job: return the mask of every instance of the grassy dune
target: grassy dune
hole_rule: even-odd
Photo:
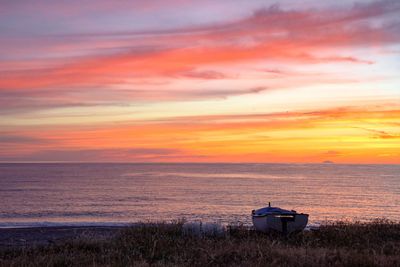
[[[209,231],[198,231],[185,227],[182,222],[173,223],[143,224],[121,230],[111,238],[104,238],[82,235],[72,239],[47,245],[20,247],[0,247],[0,266],[7,266],[151,266],[283,266],[400,266],[400,224],[381,220],[368,223],[335,223],[321,227],[319,231],[305,232],[286,237],[276,234],[262,234],[241,226],[231,226],[221,230]]]

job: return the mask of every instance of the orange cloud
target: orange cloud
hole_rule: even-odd
[[[400,155],[400,144],[396,138],[376,138],[376,133],[399,132],[399,127],[391,125],[400,119],[400,110],[366,110],[350,108],[343,108],[309,112],[297,112],[248,115],[227,115],[172,118],[166,121],[140,122],[127,122],[121,125],[95,126],[69,126],[53,128],[32,129],[29,136],[23,137],[18,130],[8,133],[9,137],[3,140],[3,150],[0,154],[2,161],[8,158],[21,159],[51,159],[51,153],[57,153],[57,158],[69,158],[80,151],[85,151],[82,155],[87,155],[89,161],[101,160],[122,161],[179,161],[274,162],[321,162],[328,159],[345,163],[399,163]],[[380,128],[372,133],[363,129],[372,126]],[[134,156],[126,151],[144,152]],[[13,145],[6,146],[11,140]]]

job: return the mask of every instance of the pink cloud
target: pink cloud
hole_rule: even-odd
[[[2,37],[1,49],[9,51],[8,58],[0,63],[0,92],[3,109],[14,110],[32,107],[55,107],[60,106],[117,104],[121,101],[183,99],[224,97],[238,94],[257,93],[271,87],[267,84],[252,88],[208,90],[164,90],[159,86],[155,85],[153,90],[140,85],[147,80],[162,82],[167,79],[192,79],[217,80],[238,78],[229,74],[215,70],[215,66],[222,66],[226,68],[260,60],[288,63],[298,66],[322,63],[339,64],[373,64],[372,60],[359,58],[351,54],[339,53],[343,47],[350,51],[355,48],[360,48],[390,45],[398,42],[400,38],[398,19],[393,16],[400,8],[400,3],[393,1],[380,1],[367,4],[358,4],[351,8],[287,10],[274,6],[256,11],[250,16],[230,22],[198,26],[191,26],[167,30],[154,30],[115,32],[96,32],[89,34],[54,35],[34,39],[31,43],[31,49],[25,45],[29,38],[23,39]],[[292,74],[289,72],[275,72],[282,81],[278,88],[289,88],[284,79]],[[131,85],[129,90],[114,90],[115,85]],[[380,23],[371,23],[378,18]],[[332,81],[342,81],[333,77]],[[314,83],[319,81],[314,77]]]

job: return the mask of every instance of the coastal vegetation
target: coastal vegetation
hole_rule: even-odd
[[[383,220],[376,220],[371,222],[358,222],[354,223],[338,222],[323,225],[316,231],[304,231],[300,233],[288,236],[283,236],[277,233],[271,233],[267,234],[256,232],[250,228],[239,224],[225,227],[206,227],[200,224],[195,227],[182,221],[171,223],[145,223],[117,230],[113,235],[106,238],[102,235],[80,234],[72,238],[47,244],[18,246],[0,246],[0,266],[7,266],[400,266],[400,223]]]

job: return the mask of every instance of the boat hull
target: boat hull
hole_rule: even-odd
[[[295,232],[302,231],[306,226],[308,222],[308,214],[267,214],[265,215],[252,215],[253,224],[256,230],[263,232],[277,231],[283,233],[287,234]]]

